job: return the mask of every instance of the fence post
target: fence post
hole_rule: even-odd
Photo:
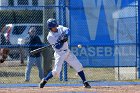
[[[64,0],[62,0],[63,10],[62,9],[63,21],[63,25],[66,26],[66,1]],[[67,78],[67,62],[64,62],[63,67],[64,65],[64,70],[63,68],[64,72],[64,81],[65,81],[69,80]]]
[[[50,8],[46,7],[52,4],[54,0],[44,0],[43,16],[43,23],[44,27],[43,25],[44,39],[44,43],[47,44],[48,44],[47,37],[48,32],[49,32],[46,25],[47,24],[47,20],[50,18],[53,18],[53,14],[54,12],[52,8]],[[45,76],[52,70],[53,56],[53,52],[51,47],[50,47],[46,49],[45,49],[42,54],[43,56],[43,61],[42,59],[43,63],[44,74]]]
[[[140,23],[139,25],[140,19],[140,0],[138,0],[138,51],[139,55],[138,68],[138,77],[140,80]]]
[[[67,74],[67,62],[64,62],[64,66],[63,64],[64,68],[64,81],[68,81]]]
[[[66,8],[65,10],[66,6],[65,8],[66,4],[65,0],[59,0],[59,6],[60,4],[59,11],[59,23],[64,26],[66,26]],[[67,64],[68,63],[64,62],[63,67],[63,71],[61,71],[60,76],[60,81],[63,79],[65,81],[67,81]],[[62,77],[63,77],[64,78],[62,78]]]

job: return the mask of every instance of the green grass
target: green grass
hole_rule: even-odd
[[[84,68],[85,75],[88,81],[99,80],[114,80],[115,77],[113,68]],[[71,81],[76,80],[80,80],[79,76],[77,74],[74,69],[69,68],[68,71],[68,77]]]
[[[25,75],[23,74],[25,74],[25,70],[26,66],[19,66],[17,67],[0,67],[0,83],[8,84],[23,83],[39,83],[40,81],[39,77],[38,76],[38,71],[36,67],[35,65],[32,69],[31,75],[31,79],[30,82],[24,82]],[[84,68],[85,74],[87,78],[87,80],[91,81],[96,80],[114,80],[114,72],[113,68]],[[75,71],[75,70],[69,67],[68,68],[68,82],[65,82],[66,83],[71,83],[80,82],[81,80]],[[60,82],[58,78],[56,77],[52,79],[47,83],[62,83],[64,82],[62,82]]]

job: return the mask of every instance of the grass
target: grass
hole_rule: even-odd
[[[96,80],[94,81],[98,80],[96,81],[101,80],[114,80],[115,76],[113,68],[84,68],[85,75],[88,81],[93,81]],[[77,74],[74,69],[69,68],[68,71],[68,76],[69,80],[73,81],[73,82],[81,80],[80,79],[80,78]]]
[[[23,74],[25,74],[25,70],[26,66],[18,66],[14,67],[0,67],[0,83],[3,84],[1,83],[8,84],[23,83],[39,83],[40,81],[39,77],[38,76],[38,71],[36,67],[37,66],[33,66],[31,74],[31,78],[30,82],[24,82],[25,75]],[[85,74],[87,78],[87,80],[91,81],[96,80],[114,80],[114,76],[115,77],[113,68],[84,68]],[[64,82],[65,83],[71,83],[80,82],[81,80],[75,71],[75,70],[69,67],[68,68],[68,82]],[[47,83],[64,83],[62,82],[60,82],[58,78],[54,78],[52,79]]]

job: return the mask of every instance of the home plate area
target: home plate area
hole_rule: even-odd
[[[95,83],[90,83],[92,87],[90,88],[83,88],[82,84],[48,84],[43,88],[39,88],[37,84],[19,84],[15,85],[17,84],[2,85],[2,84],[0,85],[1,89],[0,88],[0,93],[140,93],[140,82],[97,82]]]

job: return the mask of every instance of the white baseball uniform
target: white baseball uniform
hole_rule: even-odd
[[[58,49],[53,46],[51,47],[53,48],[55,52],[54,54],[55,60],[55,64],[53,69],[52,72],[53,75],[58,75],[61,71],[64,60],[65,61],[71,66],[78,72],[82,71],[83,70],[83,66],[82,65],[73,53],[69,50],[68,46],[68,42],[65,42],[61,48],[59,49]],[[58,39],[61,35],[64,31],[65,32],[68,33],[69,29],[66,27],[60,25],[57,27],[58,31],[56,32],[52,32],[51,30],[48,34],[47,39],[50,44],[56,44]]]

